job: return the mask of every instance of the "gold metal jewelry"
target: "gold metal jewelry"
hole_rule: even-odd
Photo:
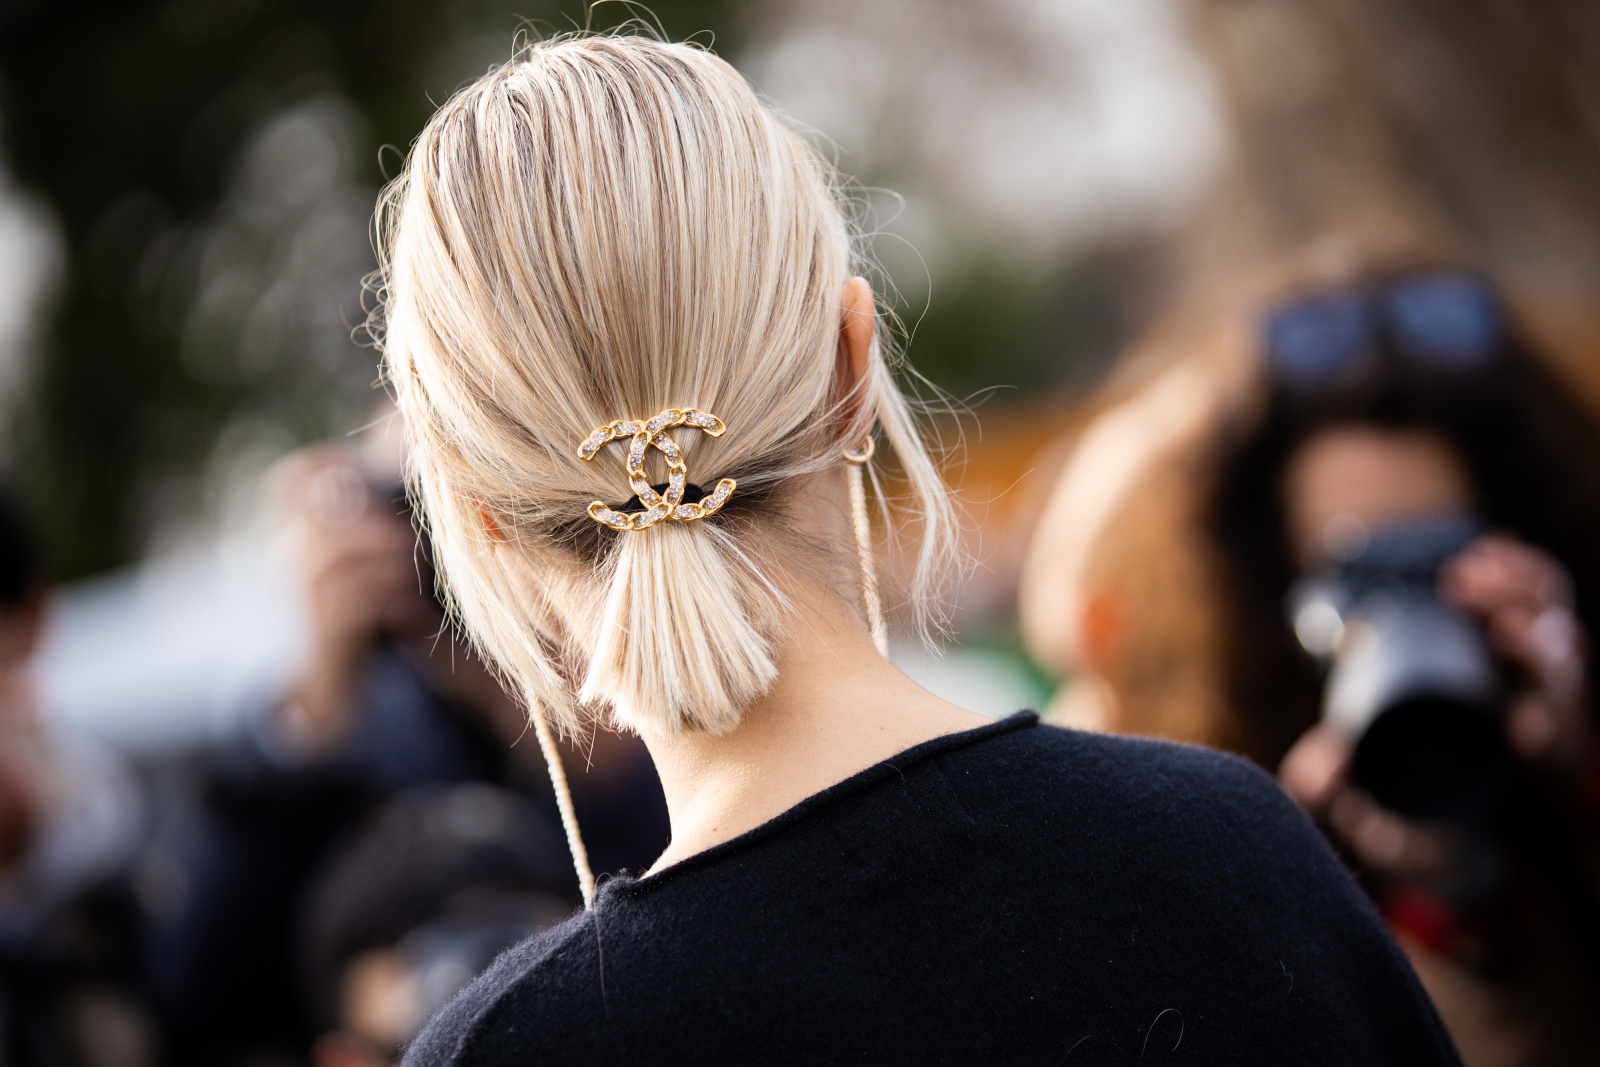
[[[865,446],[859,451],[843,450],[843,457],[847,462],[859,466],[866,464],[874,457],[876,447],[874,438],[869,435],[866,440]]]
[[[859,563],[861,592],[872,639],[879,652],[887,659],[889,653],[885,621],[883,616],[874,560],[869,513],[866,500],[864,468],[875,454],[875,439],[869,434],[863,448],[859,451],[843,450],[842,456],[851,466],[849,481],[852,517]]]
[[[592,461],[605,446],[628,438],[630,442],[626,464],[631,489],[646,510],[631,514],[620,512],[597,500],[586,509],[595,522],[620,531],[642,530],[663,521],[693,522],[720,511],[738,484],[734,479],[724,478],[698,503],[682,503],[688,479],[681,449],[665,431],[678,425],[698,429],[712,437],[720,437],[727,428],[715,415],[694,408],[680,409],[670,408],[647,420],[615,420],[594,430],[577,448],[576,455],[586,462]],[[661,452],[669,466],[666,492],[656,492],[645,473],[645,454],[652,447]]]

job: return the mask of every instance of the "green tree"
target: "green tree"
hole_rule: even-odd
[[[66,270],[46,335],[13,422],[14,477],[39,518],[55,575],[66,579],[125,563],[138,552],[154,511],[193,509],[172,487],[190,486],[224,433],[271,432],[288,444],[352,429],[370,398],[376,361],[349,336],[362,317],[360,279],[371,266],[366,226],[373,195],[435,105],[458,84],[508,55],[518,27],[561,30],[591,18],[580,0],[90,0],[74,4],[25,3],[0,14],[0,61],[7,154],[21,182],[40,193],[53,211],[65,249]],[[729,29],[728,0],[659,0],[650,7],[668,36]],[[592,15],[599,25],[613,25],[638,13],[625,4],[603,4]]]

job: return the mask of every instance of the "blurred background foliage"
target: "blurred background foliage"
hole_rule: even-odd
[[[1004,429],[1006,403],[1082,395],[1165,305],[1210,294],[1336,230],[1477,258],[1562,315],[1574,372],[1592,377],[1600,245],[1600,7],[1587,0],[1421,0],[1398,6],[1383,0],[705,0],[656,0],[646,8],[568,0],[14,0],[0,8],[0,458],[40,519],[57,579],[86,576],[202,536],[254,489],[259,471],[298,442],[354,431],[370,417],[376,360],[352,339],[372,258],[368,229],[373,198],[438,100],[512,51],[513,36],[650,17],[668,37],[710,43],[802,123],[827,133],[842,170],[857,178],[890,299],[910,336],[913,363],[958,398],[1000,386],[984,423]],[[1002,488],[1032,461],[1026,453],[993,474]]]
[[[372,269],[368,226],[375,192],[435,105],[467,77],[506,57],[519,26],[564,28],[586,17],[582,4],[408,0],[108,0],[102,3],[10,5],[0,29],[6,147],[18,180],[38,191],[64,251],[64,265],[36,354],[10,412],[12,467],[43,525],[56,577],[70,578],[121,564],[214,513],[220,502],[205,496],[238,484],[295,443],[353,429],[372,400],[374,354],[355,345],[350,332],[363,319],[361,279]],[[654,10],[674,37],[727,24],[725,5],[712,0],[670,0]]]
[[[1127,295],[1140,289],[1139,252],[1102,238],[1152,197],[1099,195],[1148,160],[1138,154],[1095,173],[1093,136],[1116,138],[1105,78],[1061,62],[1060,40],[1089,50],[1082,15],[1055,19],[1042,39],[1004,5],[803,3],[780,0],[658,0],[647,9],[559,0],[124,0],[65,4],[13,2],[0,17],[0,106],[14,215],[35,230],[37,252],[8,273],[34,286],[33,327],[10,346],[3,428],[9,468],[42,524],[55,577],[79,578],[200,536],[273,459],[298,443],[358,428],[373,404],[374,354],[351,339],[363,317],[361,280],[372,267],[368,225],[374,196],[438,101],[511,51],[514,36],[648,17],[669,37],[712,43],[797,116],[835,136],[840,165],[863,182],[867,222],[894,237],[877,243],[919,369],[959,397],[996,385],[1033,389],[1092,380],[1127,334]],[[976,167],[952,138],[975,137]],[[1140,0],[1141,19],[1170,5]],[[1111,26],[1128,19],[1089,12]]]

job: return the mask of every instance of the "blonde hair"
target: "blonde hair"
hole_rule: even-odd
[[[635,36],[582,34],[538,42],[458,93],[432,117],[378,206],[382,341],[387,375],[411,433],[410,482],[424,512],[444,590],[461,624],[536,713],[543,707],[568,730],[603,708],[635,731],[727,730],[772,682],[784,611],[775,576],[785,529],[785,494],[797,478],[840,467],[843,449],[861,446],[877,424],[897,455],[921,535],[910,601],[926,623],[955,550],[954,521],[938,474],[886,360],[881,322],[868,373],[852,397],[834,395],[843,288],[859,263],[834,169],[762,102],[735,69],[702,49]],[[709,487],[729,475],[739,486],[724,513],[622,534],[599,527],[584,512],[594,499],[616,505],[628,493],[622,447],[581,463],[573,450],[598,425],[692,406],[718,415],[729,429],[721,438],[677,432],[693,482]]]

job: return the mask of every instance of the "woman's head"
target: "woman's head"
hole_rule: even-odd
[[[1293,531],[1293,500],[1313,487],[1327,510],[1337,504],[1340,468],[1367,472],[1363,479],[1346,478],[1354,512],[1405,491],[1416,498],[1414,511],[1465,509],[1569,556],[1587,557],[1586,534],[1600,515],[1600,486],[1586,471],[1586,460],[1600,440],[1591,417],[1533,356],[1496,288],[1482,275],[1452,267],[1409,265],[1366,269],[1349,278],[1303,290],[1270,306],[1259,322],[1260,403],[1238,406],[1221,428],[1214,518],[1225,528],[1248,526],[1274,543],[1271,557],[1285,570],[1309,560],[1292,558],[1292,547],[1317,531]],[[1395,468],[1385,473],[1373,457],[1393,455]]]
[[[840,363],[841,312],[857,257],[832,168],[765,105],[733,68],[701,49],[636,37],[582,35],[538,43],[454,96],[429,122],[379,208],[386,369],[412,436],[412,473],[450,599],[466,628],[523,694],[572,726],[582,705],[611,708],[621,723],[645,731],[728,728],[775,677],[773,650],[783,628],[781,561],[805,552],[810,569],[849,583],[848,539],[810,536],[801,493],[837,477],[842,448],[861,445],[877,422],[900,457],[925,520],[918,584],[925,590],[949,544],[949,513],[910,414],[876,345],[860,371]],[[715,414],[728,428],[721,437],[676,431],[690,480],[709,490],[726,476],[739,484],[723,513],[711,518],[622,532],[598,526],[585,512],[593,500],[619,508],[631,495],[623,447],[604,448],[588,463],[574,451],[599,425],[691,407]]]

